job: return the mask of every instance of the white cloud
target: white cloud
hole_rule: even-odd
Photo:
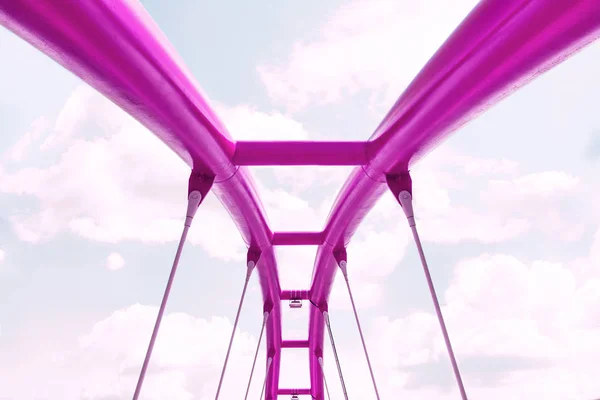
[[[290,117],[275,111],[268,113],[262,112],[253,107],[242,105],[232,108],[219,104],[214,108],[226,125],[228,129],[236,140],[304,140],[308,139],[309,134],[301,123],[295,120]]]
[[[563,171],[544,171],[539,173],[519,174],[518,163],[504,159],[485,159],[466,155],[451,149],[441,149],[438,153],[429,155],[413,172],[416,213],[421,234],[424,240],[439,244],[476,243],[490,244],[510,241],[530,233],[538,232],[565,240],[579,239],[585,230],[581,218],[565,218],[569,208],[578,203],[580,179]],[[349,246],[349,272],[352,282],[361,282],[353,286],[357,305],[361,308],[373,307],[382,301],[384,293],[384,283],[404,257],[406,246],[413,242],[400,207],[390,194],[385,194],[360,227]],[[282,204],[277,220],[288,221],[279,228],[313,227],[325,218],[328,207],[322,207],[322,214],[311,208],[308,202],[286,192],[264,190],[267,209],[274,209],[276,203]],[[314,251],[310,249],[279,250],[283,286],[292,289],[304,288],[308,285],[307,266],[312,264]],[[340,275],[334,283],[331,301],[332,307],[347,309],[349,304],[345,285]],[[463,205],[455,205],[469,197],[479,200]]]
[[[356,0],[339,8],[321,28],[319,37],[314,40],[296,42],[287,60],[282,63],[268,63],[258,67],[258,72],[272,99],[287,106],[291,110],[298,110],[310,103],[325,104],[341,101],[346,94],[355,94],[364,88],[376,92],[370,100],[374,103],[381,103],[388,108],[391,104],[453,30],[476,4],[476,0],[463,0],[450,3],[431,0],[417,2],[390,0]]]
[[[459,361],[468,390],[476,397],[496,399],[526,395],[530,397],[555,399],[574,398],[593,398],[600,393],[600,386],[594,378],[594,362],[600,355],[600,346],[596,340],[600,330],[600,267],[587,275],[585,280],[578,279],[575,264],[543,261],[524,262],[513,256],[498,254],[485,254],[460,261],[453,272],[449,286],[440,299],[454,349]],[[438,373],[426,368],[438,365],[451,377],[450,368],[435,313],[415,310],[395,320],[381,316],[372,328],[369,342],[373,343],[376,365],[384,369],[395,369],[409,373],[408,382],[414,382],[421,370],[431,374]],[[540,382],[553,382],[552,390],[548,392]],[[491,381],[484,380],[486,373],[493,374],[495,370],[497,376]]]
[[[589,210],[591,205],[588,201],[591,189],[585,185],[582,179],[565,171],[546,171],[525,173],[521,172],[516,162],[504,159],[482,158],[467,155],[452,149],[442,148],[426,157],[412,170],[415,209],[415,213],[421,235],[424,240],[440,244],[456,244],[465,242],[491,244],[504,242],[535,233],[569,242],[580,240],[589,226],[589,219],[583,210]],[[386,194],[378,212],[388,216],[390,211],[399,207],[392,197]],[[583,212],[572,213],[573,208]]]
[[[0,263],[1,263],[5,260],[6,254],[4,250],[0,249]]]
[[[71,343],[70,350],[57,353],[51,349],[39,352],[15,369],[3,371],[3,378],[12,377],[0,386],[0,395],[10,398],[25,398],[79,400],[124,399],[131,398],[144,357],[157,311],[156,307],[134,305],[117,311],[95,324],[89,332],[79,338],[78,343]],[[181,313],[172,313],[165,315],[153,354],[151,365],[147,373],[142,393],[144,399],[208,399],[214,396],[232,325],[227,319],[214,317],[208,320]],[[248,377],[257,339],[245,332],[237,332],[222,395],[222,399],[240,399],[245,391],[245,385],[235,384],[237,377]],[[36,385],[30,385],[31,372],[44,368],[47,379],[40,380]],[[252,393],[258,395],[260,380],[264,375],[257,371]],[[264,353],[259,361],[264,365]]]
[[[41,117],[35,120],[34,120],[29,131],[24,134],[3,156],[0,160],[5,159],[9,161],[16,162],[22,161],[32,146],[42,135],[48,129],[48,123],[45,117]]]
[[[600,354],[597,336],[600,332],[600,296],[600,270],[583,282],[579,282],[569,264],[542,261],[524,262],[512,256],[497,254],[486,254],[458,262],[447,291],[442,296],[444,313],[469,392],[476,398],[497,399],[527,395],[538,399],[547,394],[550,400],[569,398],[593,398],[600,390],[593,374],[595,361]],[[0,395],[20,394],[21,398],[107,399],[131,397],[157,308],[136,305],[118,311],[93,326],[70,351],[48,355],[4,372],[7,384],[0,385]],[[380,317],[370,328],[367,321],[368,341],[381,393],[390,396],[399,394],[427,399],[452,399],[455,391],[418,381],[426,374],[433,374],[428,382],[452,379],[437,321],[432,312],[415,310],[400,318]],[[218,318],[202,319],[181,313],[172,313],[165,316],[144,391],[147,398],[207,399],[213,396],[231,327],[229,320]],[[238,333],[222,399],[239,399],[244,385],[233,385],[233,377],[247,377],[257,339],[245,333]],[[351,394],[367,399],[372,393],[361,348],[341,349],[345,341],[339,340],[343,370]],[[282,382],[298,382],[293,366],[305,366],[304,358],[287,355]],[[341,395],[331,351],[326,347],[326,372],[333,394]],[[45,369],[51,366],[49,378],[33,388],[25,377],[42,372],[41,364]],[[490,381],[482,380],[487,369],[499,368],[500,378]],[[484,357],[486,369],[473,369],[473,357]],[[359,267],[358,256],[349,251],[351,267]],[[440,364],[440,371],[428,372],[423,366]],[[261,379],[258,372],[253,388],[258,392]],[[552,391],[541,385],[544,381],[552,382]],[[530,366],[518,364],[523,360],[536,361]],[[506,367],[501,363],[504,359],[510,360]],[[361,270],[351,271],[358,278]],[[390,271],[382,269],[381,277]],[[56,384],[69,381],[69,385]]]
[[[122,269],[125,265],[125,261],[121,254],[114,252],[108,255],[106,262],[106,267],[110,270],[117,270]]]
[[[574,213],[570,210],[587,208],[585,196],[582,196],[581,179],[564,171],[545,171],[537,173],[533,173],[521,176],[511,181],[505,180],[492,180],[481,194],[481,199],[487,206],[496,210],[496,214],[501,218],[508,218],[515,217],[527,220],[543,233],[567,241],[575,241],[581,238],[588,220],[583,213]]]
[[[50,150],[59,151],[58,163],[45,167],[28,167],[10,170],[0,167],[0,192],[31,196],[39,201],[39,209],[28,213],[13,215],[11,220],[18,236],[23,240],[37,242],[51,239],[61,232],[69,232],[91,240],[113,243],[126,240],[140,241],[144,243],[161,243],[177,240],[180,235],[185,204],[186,183],[189,172],[188,167],[157,138],[107,100],[87,87],[80,87],[71,96],[60,113],[53,131],[41,147],[41,151]],[[199,211],[190,235],[190,242],[201,245],[213,257],[239,260],[244,258],[245,246],[228,214],[213,196],[209,196]],[[244,106],[233,108],[219,106],[219,111],[234,136],[247,139],[302,139],[308,136],[301,124],[278,113],[265,114]],[[290,198],[285,192],[266,192],[265,200],[269,204],[268,215],[275,225],[281,221],[288,221]],[[298,215],[297,222],[312,221]],[[303,211],[312,211],[303,206]]]

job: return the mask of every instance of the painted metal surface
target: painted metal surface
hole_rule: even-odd
[[[235,165],[245,165],[264,166],[281,165],[296,166],[317,165],[340,166],[352,166],[365,165],[367,161],[366,143],[362,142],[286,141],[237,141],[233,161]]]
[[[324,229],[325,244],[319,248],[315,263],[311,288],[311,302],[326,307],[336,270],[332,249],[347,245],[363,218],[385,191],[385,174],[405,172],[410,166],[447,136],[500,100],[598,38],[600,34],[600,0],[482,0],[425,66],[397,101],[371,137],[368,146],[368,165],[354,169],[337,197]],[[322,351],[324,328],[321,312],[311,308],[309,338],[312,353],[310,362],[313,393],[322,393],[322,376],[319,369],[318,358]],[[351,251],[348,266],[352,268]]]
[[[267,353],[273,360],[267,380],[266,399],[277,398],[281,343],[280,284],[272,245],[274,239],[249,171],[236,164],[303,163],[361,165],[353,170],[337,198],[322,233],[282,233],[276,236],[278,244],[319,244],[310,291],[307,295],[315,306],[310,307],[309,343],[312,396],[319,400],[324,399],[322,375],[318,360],[323,354],[324,324],[322,312],[327,310],[329,295],[337,268],[332,252],[347,245],[362,220],[386,190],[385,175],[403,172],[448,135],[498,101],[597,38],[600,31],[600,0],[482,0],[408,87],[367,142],[342,145],[337,148],[322,144],[296,143],[304,150],[293,154],[294,160],[271,153],[278,149],[293,152],[293,148],[281,143],[244,143],[236,150],[236,145],[174,50],[142,7],[135,0],[0,0],[0,23],[69,69],[145,125],[197,172],[215,176],[214,192],[229,212],[246,243],[262,250],[258,271],[266,308],[273,307],[267,326]],[[251,155],[260,149],[262,156]],[[352,269],[351,252],[348,264]]]
[[[0,0],[0,23],[70,70],[146,126],[183,159],[195,171],[216,177],[213,191],[231,215],[246,243],[261,248],[262,254],[258,269],[264,299],[273,309],[267,325],[267,349],[274,356],[266,391],[267,396],[275,397],[278,385],[281,340],[280,288],[275,259],[271,245],[271,234],[263,208],[248,170],[236,167],[232,162],[235,145],[226,129],[211,107],[195,81],[169,43],[140,4],[132,0],[88,0],[68,1],[46,0]],[[200,228],[202,222],[197,222],[196,229]]]

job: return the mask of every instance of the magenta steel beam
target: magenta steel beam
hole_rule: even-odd
[[[310,395],[312,390],[308,389],[289,389],[283,388],[278,390],[278,394],[281,395]]]
[[[281,300],[305,300],[309,299],[310,294],[308,290],[286,290],[282,291],[280,296]]]
[[[319,245],[323,244],[323,240],[324,236],[323,232],[274,232],[272,239],[272,244],[276,246],[290,246],[313,245]]]
[[[233,161],[234,165],[257,166],[271,166],[275,165],[300,166],[313,165],[336,166],[352,166],[363,165],[367,164],[367,158],[365,142],[328,142],[306,141],[241,141],[236,143]]]
[[[308,340],[283,340],[282,343],[281,347],[284,348],[308,348]]]
[[[309,334],[312,395],[318,400],[323,400],[322,376],[318,363],[318,356],[322,352],[324,328],[322,313],[326,307],[337,267],[332,252],[347,245],[363,218],[386,190],[385,174],[406,172],[411,165],[447,136],[503,98],[597,39],[600,34],[600,0],[482,0],[420,72],[395,104],[375,131],[367,145],[368,165],[353,170],[338,196],[326,223],[324,241],[317,253],[311,287],[311,302],[317,306],[311,308]]]
[[[501,98],[597,38],[600,19],[599,0],[483,0],[415,79],[377,129],[366,147],[366,165],[353,171],[337,199],[326,226],[323,243],[318,250],[311,290],[311,322],[309,338],[311,345],[311,376],[313,397],[323,399],[323,390],[318,358],[322,356],[323,324],[321,313],[325,310],[335,270],[331,252],[347,243],[365,215],[384,191],[384,174],[403,172],[437,142]],[[280,290],[275,261],[270,241],[272,236],[248,172],[234,163],[235,145],[168,43],[139,4],[122,0],[105,0],[57,3],[51,0],[0,0],[0,22],[88,82],[147,126],[196,170],[216,176],[214,192],[228,209],[247,244],[259,247],[263,252],[259,273],[265,303],[272,302],[274,308],[267,329],[268,352],[273,361],[267,377],[267,399],[276,397],[281,337],[279,298]]]
[[[264,302],[273,306],[267,325],[267,351],[272,354],[272,365],[268,372],[266,398],[275,398],[277,392],[280,360],[281,328],[280,303],[279,295],[281,291],[271,240],[272,235],[254,184],[247,169],[235,165],[232,161],[235,150],[235,144],[180,58],[138,1],[122,0],[96,0],[66,1],[44,0],[0,0],[0,23],[75,74],[141,122],[174,151],[195,171],[216,177],[212,191],[227,209],[237,226],[245,243],[262,249],[262,255],[258,270]]]

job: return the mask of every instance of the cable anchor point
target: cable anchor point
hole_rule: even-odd
[[[261,250],[255,247],[252,246],[248,249],[247,254],[247,274],[246,278],[249,279],[252,273],[252,272],[257,265],[262,253]]]
[[[386,177],[387,185],[394,195],[395,199],[398,201],[402,208],[404,213],[408,220],[410,228],[416,225],[412,200],[412,179],[409,171],[403,173],[395,175],[387,175]]]
[[[342,272],[343,275],[346,281],[348,280],[347,269],[347,253],[346,248],[339,248],[341,249],[334,250],[333,255],[335,259],[338,266]]]
[[[185,226],[190,227],[193,219],[200,205],[204,200],[212,187],[215,177],[196,171],[192,170],[188,183],[188,203],[186,213],[186,217]]]

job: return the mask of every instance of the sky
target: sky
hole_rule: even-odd
[[[77,78],[2,27],[0,30],[0,400],[118,400],[131,398],[180,233],[186,203],[188,167],[155,136]],[[415,210],[431,271],[470,399],[507,399],[590,400],[600,397],[596,363],[600,355],[600,218],[598,206],[600,161],[600,43],[593,44],[525,87],[466,126],[423,159],[413,170]],[[359,140],[368,138],[401,92],[477,1],[342,0],[289,2],[176,1],[143,0],[143,4],[183,58],[233,137],[242,140]],[[348,248],[348,270],[382,398],[455,399],[459,397],[421,267],[403,214],[391,194],[384,196],[363,223]],[[211,194],[198,212],[180,265],[141,398],[148,399],[200,400],[213,399],[245,275],[245,245],[223,207]],[[273,230],[320,230],[350,169],[339,167],[251,168]],[[331,321],[349,394],[354,400],[375,398],[345,286],[338,275],[330,302]],[[257,276],[252,278],[220,399],[238,400],[243,396],[263,317]],[[307,289],[310,282],[316,247],[276,248],[283,289]],[[281,387],[309,387],[308,358],[305,350],[283,350]],[[283,339],[306,339],[309,306],[293,311],[283,304]],[[341,387],[327,342],[324,367],[333,398],[342,398]],[[256,371],[250,396],[259,397],[264,373]]]

